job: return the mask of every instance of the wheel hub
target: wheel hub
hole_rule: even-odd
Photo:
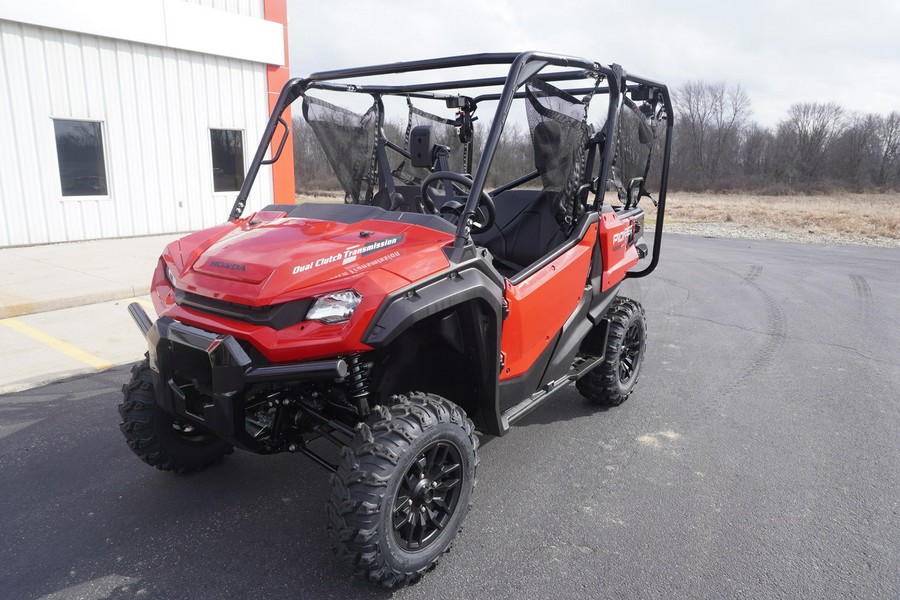
[[[414,489],[412,499],[414,505],[424,505],[431,504],[434,499],[434,488],[438,485],[430,479],[424,478],[426,479],[421,479]]]
[[[215,435],[202,430],[190,424],[179,420],[167,415],[170,426],[175,435],[181,442],[192,445],[203,445],[208,443],[217,439]]]

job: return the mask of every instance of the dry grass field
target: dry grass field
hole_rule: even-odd
[[[666,223],[731,223],[792,233],[835,234],[872,238],[885,238],[900,240],[900,194],[839,194],[815,196],[765,196],[746,194],[716,194],[670,193],[667,200]],[[645,207],[650,213],[653,207]]]
[[[769,196],[749,194],[722,194],[673,192],[668,195],[666,214],[666,229],[683,233],[725,235],[732,237],[758,237],[758,231],[769,231],[786,235],[763,236],[806,242],[835,243],[870,243],[892,247],[900,247],[900,193]],[[313,201],[342,202],[342,195],[337,192],[322,192],[314,195],[297,195],[297,202]],[[652,204],[644,199],[648,225],[654,221]]]

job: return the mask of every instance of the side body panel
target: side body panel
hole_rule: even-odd
[[[639,257],[635,244],[635,237],[636,229],[639,225],[637,219],[630,217],[620,218],[615,212],[603,212],[600,217],[600,227],[599,231],[601,252],[603,263],[603,270],[601,291],[606,291],[624,279],[628,270],[637,264]]]
[[[508,282],[505,295],[508,306],[509,314],[504,322],[501,348],[504,358],[504,367],[500,376],[501,381],[521,376],[533,366],[535,362],[556,337],[563,325],[576,309],[584,294],[590,268],[593,247],[597,240],[598,224],[592,224],[580,242],[532,275],[515,285]]]

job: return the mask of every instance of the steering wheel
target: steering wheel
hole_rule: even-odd
[[[438,211],[435,207],[435,201],[438,197],[434,195],[436,191],[431,185],[438,180],[448,180],[470,190],[473,183],[471,179],[464,175],[448,171],[436,171],[426,176],[421,184],[422,198],[422,203],[419,208],[424,213],[435,214],[439,212],[441,216],[452,222],[456,222],[462,215],[465,205],[465,201],[460,202],[456,197],[445,202]],[[471,227],[471,233],[478,234],[487,231],[494,224],[496,217],[496,208],[493,200],[487,192],[482,190],[477,203],[474,217]]]

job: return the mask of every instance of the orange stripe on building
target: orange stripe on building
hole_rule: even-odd
[[[290,78],[288,41],[287,32],[287,15],[286,0],[264,0],[264,18],[269,21],[283,24],[284,40],[284,65],[267,65],[268,104],[269,112],[273,110],[278,97],[283,86]],[[282,152],[280,159],[272,165],[274,200],[275,204],[295,204],[294,154],[292,140],[288,139]],[[282,134],[280,126],[273,138],[270,151],[273,156],[277,150]],[[292,124],[290,107],[283,114],[283,118],[288,124]]]

